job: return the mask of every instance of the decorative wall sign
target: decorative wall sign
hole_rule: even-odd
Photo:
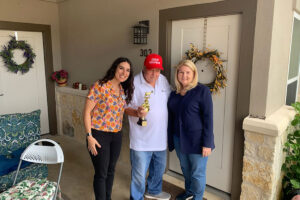
[[[7,67],[9,71],[16,73],[19,71],[23,74],[29,71],[30,67],[31,69],[33,64],[36,56],[31,47],[26,41],[17,41],[15,37],[10,35],[11,39],[10,41],[9,41],[7,46],[3,46],[3,48],[0,54],[6,67]],[[18,49],[24,51],[23,55],[26,59],[24,63],[18,65],[13,59],[14,58],[13,51],[13,50]]]
[[[194,64],[196,65],[198,72],[198,78],[199,82],[205,85],[208,84],[212,83],[215,79],[216,75],[216,72],[212,66],[212,63],[210,59],[208,58],[202,58],[202,60]]]

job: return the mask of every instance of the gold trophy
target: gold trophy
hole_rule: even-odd
[[[144,108],[145,112],[149,112],[150,108],[149,99],[152,92],[152,91],[150,92],[145,92],[144,100],[144,104],[143,102],[142,107]],[[147,119],[146,121],[145,117],[140,117],[137,123],[137,124],[141,126],[147,126]]]

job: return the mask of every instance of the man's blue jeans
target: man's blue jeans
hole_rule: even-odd
[[[183,174],[185,179],[185,189],[187,194],[189,194],[193,195],[195,200],[202,200],[205,189],[206,183],[206,169],[208,157],[204,157],[203,158],[201,154],[185,154],[180,151],[180,141],[178,137],[174,135],[174,144],[177,156],[178,156]]]
[[[162,189],[162,177],[164,173],[166,165],[166,151],[137,151],[130,149],[131,171],[130,200],[144,200],[145,184],[145,180],[148,168],[149,168],[149,174],[147,180],[147,193],[155,195],[161,193]]]

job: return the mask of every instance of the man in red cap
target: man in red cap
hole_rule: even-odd
[[[160,73],[163,69],[161,56],[157,54],[149,54],[144,61],[144,67],[141,73],[135,76],[134,81],[135,88],[132,100],[125,111],[128,115],[130,128],[130,157],[132,169],[131,175],[130,198],[132,200],[143,200],[144,196],[151,199],[168,200],[170,199],[171,195],[162,191],[162,177],[164,173],[166,165],[167,150],[167,131],[168,117],[167,102],[171,90],[167,79]],[[148,112],[141,106],[144,102],[145,93],[150,93],[149,104],[150,108]],[[137,124],[138,118],[141,118],[146,116],[147,126],[141,126]],[[149,174],[147,178],[147,188],[145,188],[145,184],[146,174],[149,169]]]

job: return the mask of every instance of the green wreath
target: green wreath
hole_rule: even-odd
[[[17,41],[15,37],[14,36],[10,36],[11,38],[11,40],[9,41],[7,46],[3,46],[3,50],[0,52],[0,56],[1,56],[5,65],[8,69],[10,71],[16,73],[19,71],[23,74],[29,71],[30,67],[31,69],[36,55],[33,51],[30,45],[24,41]],[[23,51],[24,51],[23,55],[26,59],[27,60],[23,63],[19,65],[13,60],[13,58],[14,56],[12,51],[16,49],[19,49]]]
[[[227,79],[224,67],[222,63],[224,62],[220,59],[220,53],[216,50],[212,50],[202,51],[197,48],[192,44],[190,44],[190,49],[185,52],[186,56],[187,59],[191,60],[195,63],[196,63],[204,58],[208,58],[212,63],[212,66],[216,74],[215,80],[211,83],[205,85],[209,87],[211,92],[214,93],[219,93],[220,89],[220,88],[224,88],[227,86],[226,81],[227,83]]]

